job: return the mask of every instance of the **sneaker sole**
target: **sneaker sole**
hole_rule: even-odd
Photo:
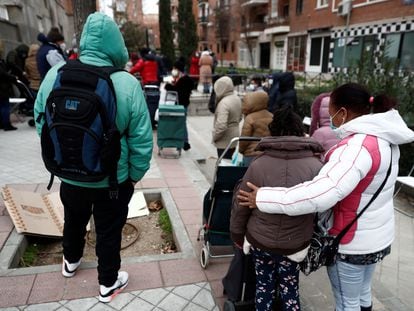
[[[71,278],[72,277],[76,274],[77,268],[73,271],[71,272],[67,271],[67,269],[64,261],[62,264],[62,275],[67,278]]]
[[[100,295],[99,296],[99,301],[103,303],[108,303],[112,301],[119,293],[121,293],[124,288],[128,285],[128,280],[123,286],[115,290],[110,296],[104,297]]]

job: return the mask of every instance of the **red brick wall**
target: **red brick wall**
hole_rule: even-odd
[[[289,13],[291,33],[306,31],[310,29],[340,26],[346,26],[346,17],[337,16],[336,12],[332,12],[332,1],[329,1],[329,7],[321,9],[316,9],[316,1],[304,1],[302,14],[296,16],[296,1],[291,1]],[[391,0],[383,2],[377,3],[372,3],[368,5],[360,7],[354,7],[351,13],[350,25],[366,23],[385,19],[400,18],[406,16],[414,16],[414,5],[403,5],[402,0]],[[367,1],[365,0],[356,0],[352,2],[354,6]],[[340,1],[336,0],[336,8]]]

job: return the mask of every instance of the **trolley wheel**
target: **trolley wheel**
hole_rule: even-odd
[[[224,303],[223,307],[223,311],[234,311],[236,310],[235,306],[233,302],[229,300],[226,300]]]
[[[28,125],[32,127],[36,126],[35,125],[35,123],[34,119],[31,119],[28,121]]]
[[[209,262],[209,251],[206,245],[203,245],[203,246],[201,250],[200,257],[200,263],[202,268],[205,270]]]

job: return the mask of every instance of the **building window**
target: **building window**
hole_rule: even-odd
[[[295,37],[292,37],[288,38],[288,49],[287,70],[290,71],[304,71],[305,67],[306,40],[306,36],[299,36]]]
[[[227,42],[224,42],[222,47],[223,51],[223,53],[227,53],[227,44],[228,46]]]
[[[7,8],[6,6],[0,5],[0,19],[10,20],[9,19]]]
[[[297,0],[296,3],[296,14],[298,15],[302,14],[303,8],[303,0]]]
[[[317,8],[320,8],[327,7],[329,3],[329,0],[317,0]]]
[[[408,32],[406,33],[402,33],[390,34],[386,36],[385,49],[385,54],[389,59],[394,60],[399,60],[400,69],[414,71],[414,56],[412,52],[414,48],[414,32]]]
[[[235,43],[233,40],[231,43],[231,53],[234,53],[235,51]]]
[[[373,57],[376,44],[376,40],[375,36],[368,36],[364,37],[356,37],[340,38],[336,40],[334,45],[333,66],[336,67],[347,67],[352,66],[358,63],[363,57],[373,60]]]
[[[216,52],[219,53],[220,53],[220,45],[218,42],[216,45]]]
[[[271,5],[271,17],[278,17],[278,0],[272,0]]]

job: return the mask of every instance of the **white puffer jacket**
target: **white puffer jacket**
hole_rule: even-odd
[[[396,110],[391,110],[387,112],[361,116],[346,123],[337,130],[342,142],[332,149],[328,160],[316,177],[312,180],[290,188],[260,188],[257,194],[256,201],[258,207],[262,212],[287,214],[292,216],[324,211],[334,206],[334,213],[333,230],[335,234],[355,217],[356,213],[363,209],[380,186],[386,176],[392,155],[392,171],[384,188],[378,196],[359,219],[340,245],[339,252],[345,254],[369,254],[382,250],[391,244],[394,238],[394,220],[393,197],[394,186],[398,171],[399,150],[398,145],[414,141],[414,132],[409,129]]]

